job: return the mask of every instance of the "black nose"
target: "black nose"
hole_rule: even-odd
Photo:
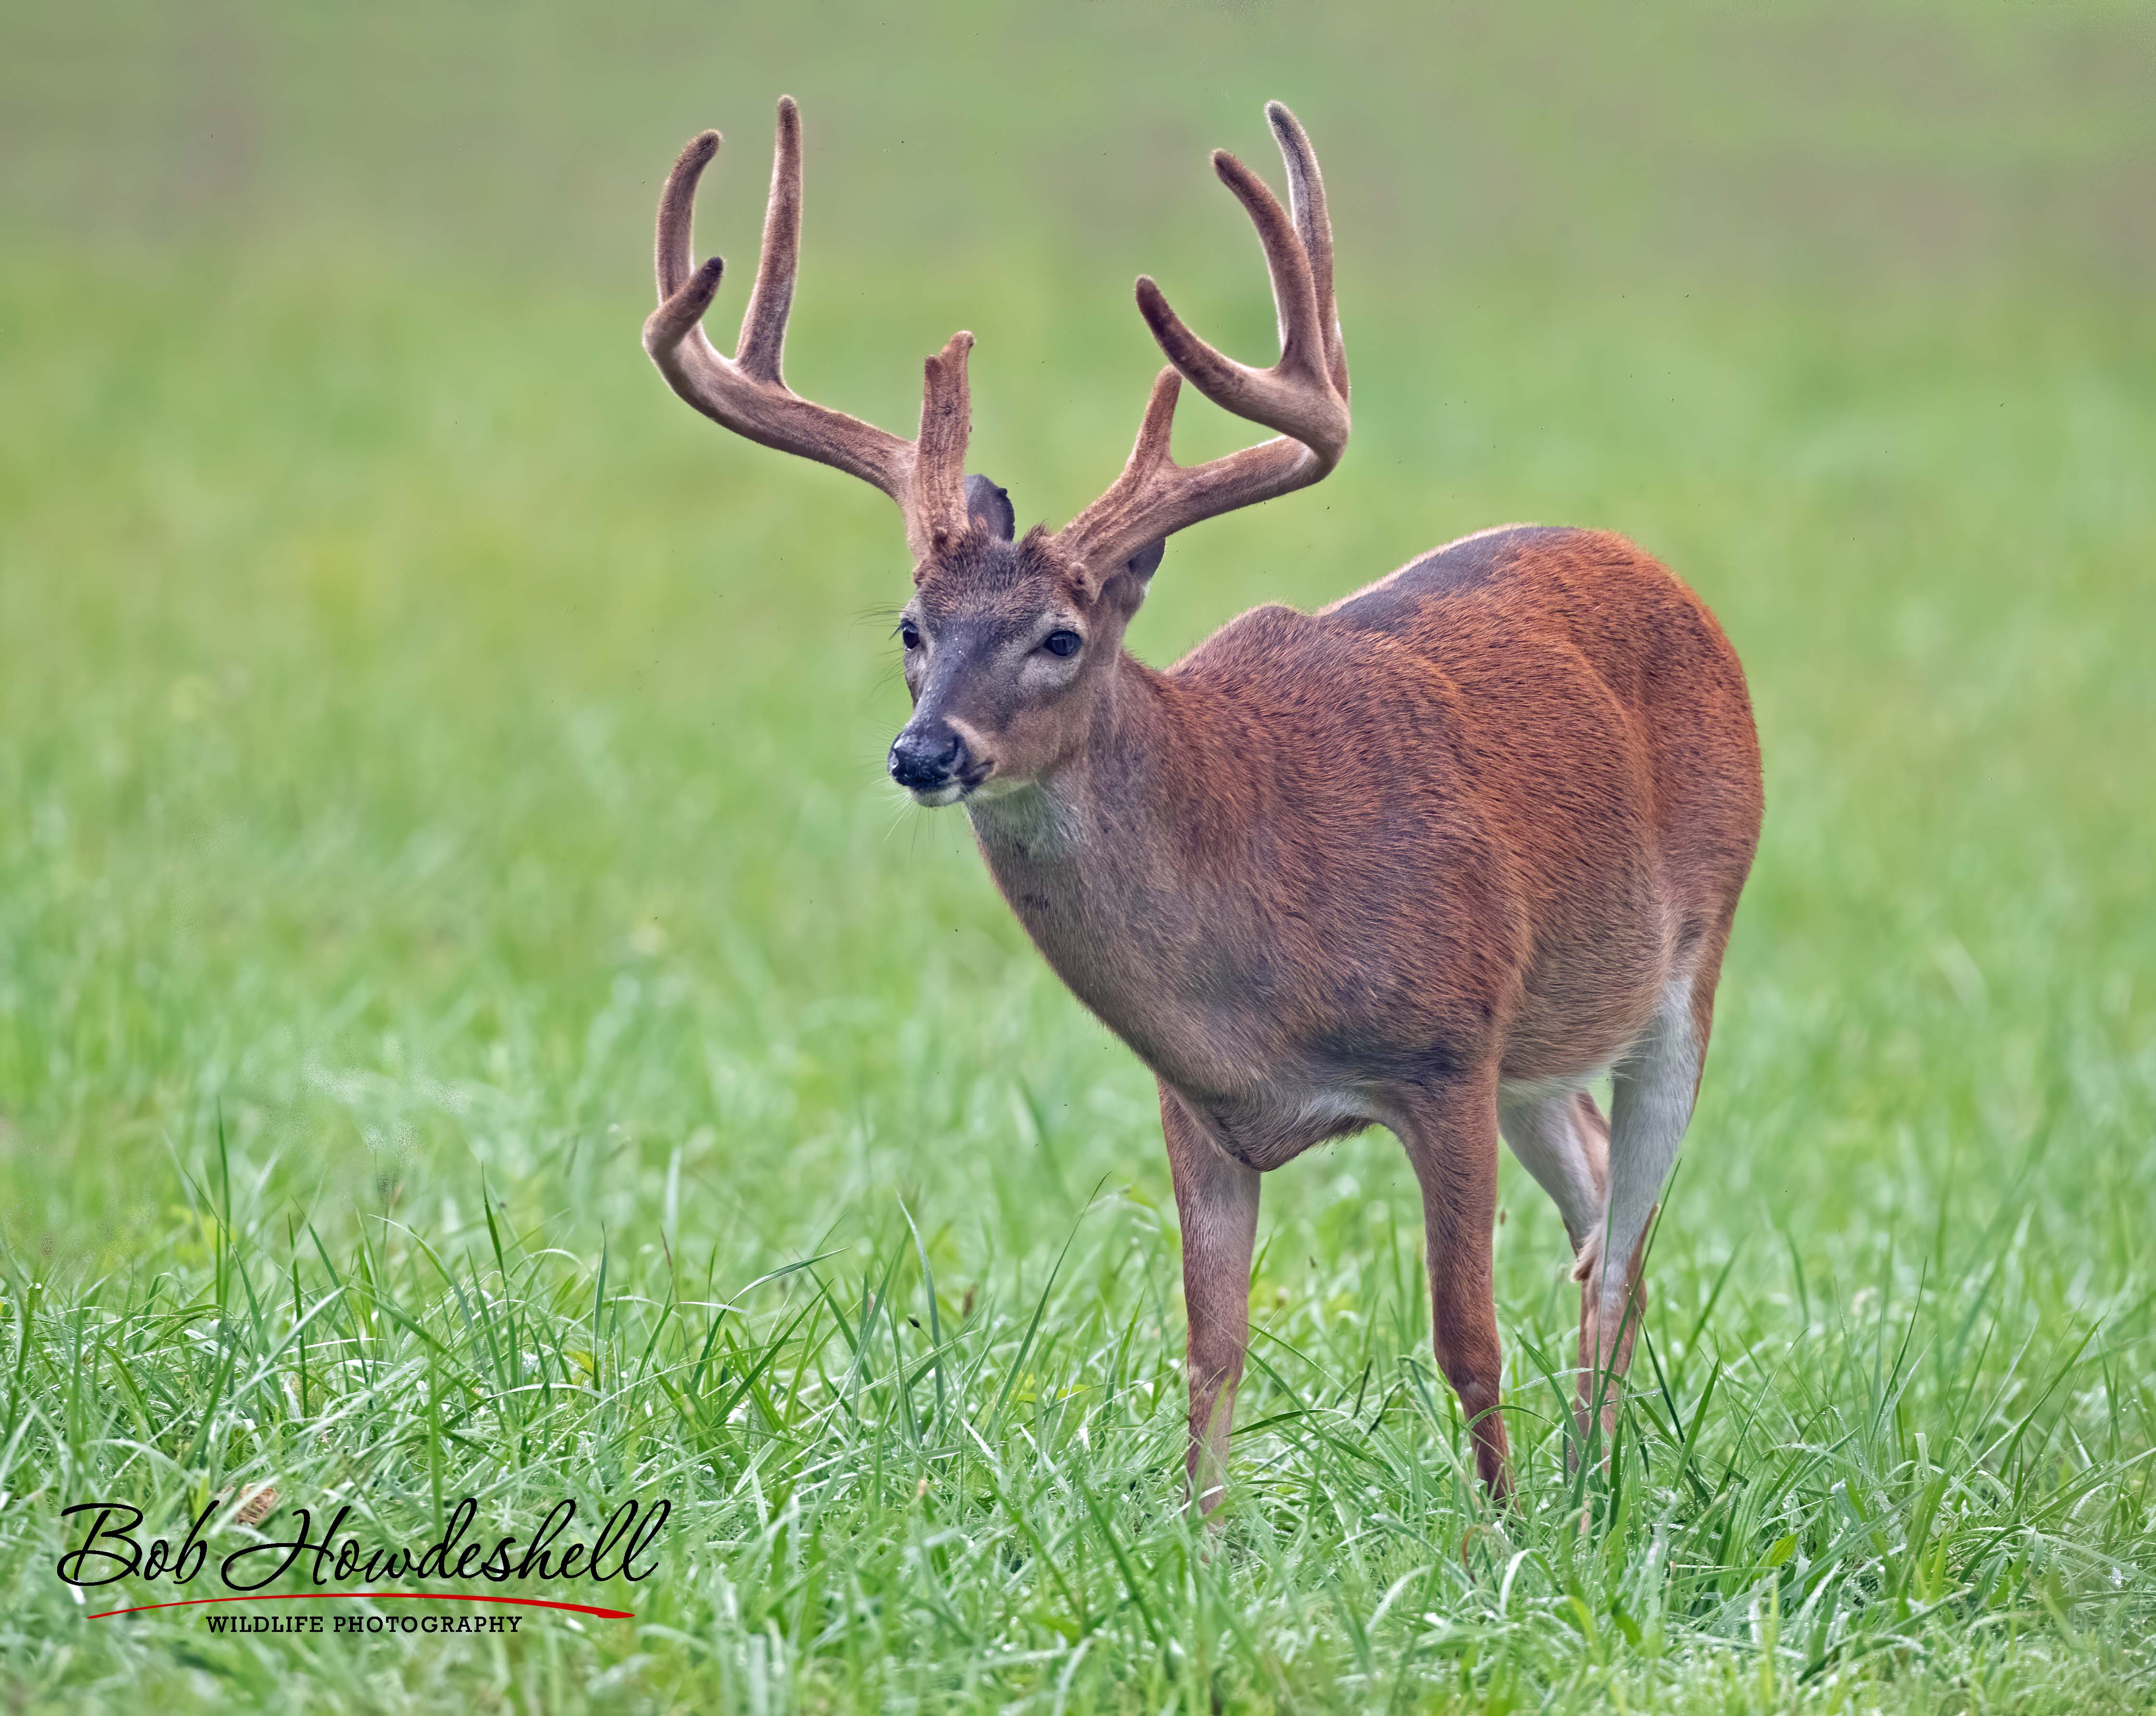
[[[908,727],[899,735],[890,752],[889,768],[892,778],[902,786],[915,791],[932,791],[946,785],[965,769],[968,759],[964,742],[952,728],[941,722],[925,728]]]

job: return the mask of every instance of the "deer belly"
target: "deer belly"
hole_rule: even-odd
[[[1234,1096],[1197,1095],[1178,1088],[1177,1092],[1218,1146],[1245,1166],[1261,1172],[1280,1167],[1311,1148],[1361,1131],[1375,1122],[1364,1092],[1317,1086],[1241,1092]]]

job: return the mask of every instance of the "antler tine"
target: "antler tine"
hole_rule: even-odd
[[[721,147],[723,137],[718,131],[707,129],[691,139],[679,155],[662,191],[657,219],[655,262],[659,295],[662,305],[678,293],[693,272],[692,229],[695,195],[702,172]]]
[[[967,358],[974,340],[969,331],[955,333],[941,352],[925,360],[922,405],[910,495],[907,502],[908,527],[916,554],[923,556],[945,547],[968,528],[963,465],[970,434],[970,407]]]
[[[1061,533],[1091,545],[1091,537],[1101,529],[1111,532],[1132,513],[1164,471],[1177,471],[1170,455],[1173,426],[1183,378],[1174,367],[1160,370],[1152,383],[1136,441],[1124,468],[1109,488]]]
[[[743,372],[761,380],[783,386],[780,364],[798,266],[803,187],[798,110],[790,95],[778,101],[773,172],[756,279],[743,317],[735,363]]]
[[[1285,494],[1323,478],[1343,455],[1350,430],[1345,356],[1333,301],[1331,234],[1315,153],[1291,113],[1274,102],[1265,110],[1288,170],[1292,214],[1284,210],[1265,183],[1224,150],[1212,155],[1215,171],[1250,214],[1265,256],[1279,321],[1281,354],[1274,367],[1261,371],[1231,360],[1189,331],[1148,275],[1136,282],[1137,306],[1173,367],[1157,378],[1132,457],[1114,484],[1060,533],[1081,558],[1103,577],[1137,550],[1205,518]],[[1177,466],[1168,451],[1180,374],[1222,408],[1279,431],[1281,437],[1195,467]]]
[[[1334,390],[1344,398],[1348,395],[1348,378],[1343,340],[1334,297],[1332,239],[1325,191],[1315,152],[1298,121],[1283,103],[1269,101],[1265,110],[1289,176],[1291,213],[1309,264],[1321,330],[1323,335],[1328,378]]]

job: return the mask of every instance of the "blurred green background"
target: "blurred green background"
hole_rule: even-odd
[[[0,23],[0,1224],[24,1355],[32,1289],[80,1310],[207,1278],[195,1197],[223,1128],[244,1228],[280,1261],[296,1213],[331,1242],[475,1244],[482,1182],[589,1292],[601,1246],[648,1287],[678,1251],[736,1287],[797,1257],[903,1236],[902,1196],[950,1299],[1032,1291],[1070,1232],[1102,1230],[1097,1304],[1168,1364],[1179,1349],[1173,1226],[1148,1078],[1055,984],[993,894],[961,819],[897,803],[880,764],[906,703],[889,633],[907,570],[894,509],[861,484],[731,439],[673,399],[639,352],[657,184],[692,131],[725,130],[697,230],[732,265],[711,328],[727,349],[752,261],[777,94],[803,105],[808,216],[788,376],[799,391],[910,433],[922,355],[973,329],[974,465],[1010,488],[1022,521],[1062,522],[1118,469],[1158,358],[1128,295],[1143,270],[1216,342],[1264,362],[1272,316],[1248,227],[1204,161],[1217,143],[1278,179],[1259,107],[1286,99],[1317,141],[1332,196],[1356,418],[1351,453],[1324,487],[1175,538],[1132,645],[1163,663],[1254,602],[1322,603],[1463,532],[1517,518],[1616,528],[1671,563],[1715,608],[1749,670],[1768,774],[1767,832],[1726,971],[1715,1047],[1656,1265],[1677,1344],[1722,1270],[1761,1328],[1860,1287],[1917,1308],[1943,1278],[2041,1352],[2107,1331],[2056,1405],[2109,1424],[2120,1474],[2150,1446],[2146,1294],[2156,1287],[2156,933],[2148,856],[2156,674],[2156,18],[2144,5],[1297,8],[1101,3],[1053,8],[9,6]],[[1375,1323],[1374,1257],[1414,1259],[1412,1184],[1392,1141],[1373,1133],[1272,1177],[1255,1302],[1291,1319]],[[58,1700],[170,1666],[165,1645],[85,1641],[45,1571],[52,1498],[114,1454],[58,1432],[16,1446],[8,1556],[22,1595],[10,1683]],[[1561,1332],[1568,1318],[1556,1218],[1508,1163],[1499,1273],[1506,1328]],[[2097,1701],[2146,1695],[2146,1659],[2092,1651],[2001,1686]],[[2087,1639],[2151,1611],[2138,1564],[2126,1600],[2049,1637]],[[1184,459],[1239,444],[1236,424],[1186,410]],[[1389,1354],[1416,1351],[1412,1290]]]

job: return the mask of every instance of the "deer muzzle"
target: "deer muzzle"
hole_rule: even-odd
[[[912,722],[896,737],[889,755],[889,771],[892,778],[925,805],[942,805],[954,802],[976,784],[974,763],[963,737],[950,723],[941,720]]]

